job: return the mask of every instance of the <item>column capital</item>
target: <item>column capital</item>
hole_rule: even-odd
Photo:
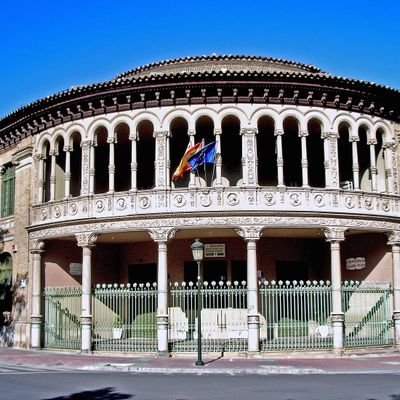
[[[258,129],[257,128],[253,128],[249,127],[250,128],[244,128],[240,129],[240,134],[243,135],[256,135],[258,133]]]
[[[263,230],[263,226],[242,226],[235,228],[236,233],[240,236],[246,241],[252,241],[259,240],[261,236]]]
[[[222,133],[222,129],[220,128],[215,128],[214,131],[214,136],[219,135],[223,134]]]
[[[154,131],[153,133],[153,137],[156,138],[161,138],[168,137],[169,133],[169,131],[165,130],[163,131]]]
[[[347,228],[333,227],[328,227],[323,230],[327,242],[338,242],[346,240],[344,235]]]
[[[95,246],[97,240],[99,235],[92,232],[84,232],[76,234],[75,233],[76,240],[77,238],[77,243],[79,247],[85,247],[90,248]]]
[[[152,239],[156,242],[166,242],[174,237],[177,231],[176,229],[172,228],[156,228],[149,230],[149,232],[148,232]]]
[[[45,247],[45,241],[43,240],[36,239],[32,241],[30,247],[30,252],[33,254],[39,254],[43,252]]]
[[[70,145],[66,145],[63,147],[63,151],[66,152],[71,152],[73,151],[73,147]]]
[[[137,139],[137,132],[131,132],[129,136],[129,140],[134,141],[138,140]]]
[[[274,132],[274,136],[282,136],[284,134],[284,130],[282,129],[275,129]]]
[[[367,141],[367,145],[375,145],[379,142],[376,141],[378,140],[374,138],[369,138]]]
[[[355,135],[351,135],[350,137],[349,135],[349,142],[357,142],[361,139],[359,137]]]
[[[325,132],[324,133],[323,132],[324,138],[337,139],[339,138],[339,133],[337,132]]]
[[[191,136],[195,136],[196,135],[196,131],[194,129],[190,129],[189,128],[188,133],[189,138]]]
[[[93,142],[90,140],[83,140],[82,142],[81,140],[80,146],[81,144],[81,148],[88,148],[92,146],[93,146]]]
[[[299,130],[298,135],[298,137],[305,137],[309,136],[309,132],[306,130]]]
[[[398,247],[400,244],[400,231],[393,231],[388,233],[387,232],[388,240],[387,244],[391,246],[397,245]]]

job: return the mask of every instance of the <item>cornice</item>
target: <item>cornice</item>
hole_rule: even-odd
[[[236,72],[224,71],[180,73],[126,78],[117,78],[113,80],[85,86],[78,86],[34,102],[17,110],[0,120],[0,152],[12,147],[25,138],[61,124],[107,113],[166,106],[200,104],[237,103],[305,105],[316,107],[330,108],[373,115],[395,121],[400,121],[400,92],[391,88],[367,82],[334,76],[322,73],[316,68],[302,64],[286,62],[305,71],[280,71],[266,72],[248,71]],[[285,60],[275,59],[284,64]]]

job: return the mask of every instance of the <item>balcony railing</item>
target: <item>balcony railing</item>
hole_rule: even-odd
[[[400,217],[400,209],[399,196],[365,192],[324,189],[287,188],[281,189],[266,187],[255,188],[225,187],[201,189],[200,188],[170,189],[162,190],[158,189],[134,192],[123,192],[91,195],[54,201],[33,206],[31,225],[37,225],[60,222],[96,218],[109,218],[139,215],[186,213],[202,212],[245,211],[270,211],[289,212],[298,211],[322,214],[327,213],[335,213],[382,216]]]

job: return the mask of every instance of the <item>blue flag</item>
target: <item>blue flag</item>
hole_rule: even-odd
[[[203,148],[189,158],[188,162],[190,165],[190,170],[192,171],[196,170],[199,166],[204,164],[207,163],[214,163],[215,161],[215,147],[216,143],[215,142],[211,142],[203,147]]]

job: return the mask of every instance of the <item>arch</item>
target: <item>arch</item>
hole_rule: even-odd
[[[273,113],[266,113],[264,114],[258,114],[260,118],[257,118],[257,130],[258,132],[256,138],[257,143],[258,181],[259,185],[264,186],[277,186],[277,156],[276,152],[275,119],[276,115]]]
[[[327,114],[326,113],[319,110],[308,110],[310,111],[306,111],[304,115],[305,119],[305,126],[307,126],[310,120],[314,119],[319,121],[321,125],[322,132],[326,132],[328,131],[330,126],[331,126],[330,120]]]
[[[43,152],[44,145],[47,143],[49,147],[49,152],[51,148],[51,144],[52,140],[51,135],[47,132],[42,136],[40,137],[37,143],[36,148],[36,153],[40,155],[45,156],[45,155]]]
[[[146,110],[147,111],[142,111],[135,115],[132,119],[132,124],[133,122],[132,128],[133,132],[137,132],[138,126],[144,121],[148,121],[152,124],[153,128],[153,130],[158,131],[156,130],[161,130],[162,128],[161,122],[159,118],[156,114]]]
[[[339,131],[339,126],[343,123],[347,123],[349,126],[352,132],[356,131],[355,124],[355,118],[347,113],[338,113],[340,114],[336,115],[332,122],[332,129],[335,133]]]
[[[151,120],[143,118],[136,126],[135,124],[137,135],[136,153],[137,157],[137,189],[150,189],[154,187],[155,181],[155,149],[154,126]]]
[[[79,124],[73,124],[66,129],[65,143],[69,145],[67,146],[72,146],[72,136],[79,134],[79,141],[82,142],[86,137],[87,132],[83,126]]]
[[[325,177],[325,157],[324,140],[321,133],[325,132],[325,126],[319,113],[312,113],[307,120],[307,135],[306,139],[307,147],[307,164],[308,182],[311,187],[320,187],[322,188],[326,186]]]
[[[374,128],[371,131],[375,133],[375,137],[377,137],[378,130],[379,131],[381,131],[382,139],[384,143],[395,141],[395,137],[394,133],[391,128],[386,122],[382,121],[379,121],[374,124]]]
[[[130,189],[131,182],[130,178],[131,166],[131,149],[132,143],[130,139],[131,129],[128,121],[124,118],[122,119],[115,120],[116,123],[112,126],[112,134],[108,136],[108,140],[114,141],[114,144],[110,143],[110,146],[114,146],[114,190],[118,192],[121,191],[125,191]]]
[[[168,126],[170,134],[169,159],[171,167],[171,175],[173,175],[187,149],[190,142],[190,138],[188,134],[189,128],[189,123],[187,119],[180,113],[175,113],[175,118],[171,119]],[[180,178],[173,181],[173,187],[188,187],[190,174],[186,173]]]
[[[302,176],[302,148],[301,139],[299,136],[301,129],[301,124],[298,118],[298,113],[287,112],[282,119],[282,124],[284,133],[282,136],[283,164],[284,181],[286,186],[293,186],[297,187],[303,185]]]
[[[185,119],[188,125],[188,130],[193,130],[194,128],[194,122],[192,117],[192,113],[188,110],[183,108],[177,108],[169,111],[164,115],[162,120],[161,122],[162,126],[163,126],[170,130],[170,128],[171,124],[174,119],[179,118]]]
[[[225,117],[234,116],[240,121],[240,126],[243,128],[249,125],[249,117],[245,112],[245,111],[239,108],[235,108],[231,106],[227,106],[222,108],[218,111],[218,115],[220,119],[220,126]]]
[[[94,142],[96,141],[96,132],[100,129],[98,128],[104,127],[109,133],[111,129],[111,125],[109,120],[103,117],[99,117],[90,123],[87,130],[87,134],[88,138]]]
[[[295,108],[286,108],[279,113],[279,116],[281,120],[282,126],[288,118],[292,118],[295,120],[297,120],[298,126],[299,131],[304,131],[306,128],[304,115],[297,109]]]
[[[117,129],[119,125],[124,124],[128,127],[130,132],[134,132],[134,125],[132,120],[133,119],[126,115],[117,115],[117,116],[113,118],[110,122],[110,128],[109,137],[117,139],[115,134]]]
[[[218,115],[216,111],[211,109],[202,107],[198,109],[193,112],[193,121],[195,128],[200,118],[207,117],[212,120],[214,128],[215,129],[220,129],[221,125],[220,124],[220,119],[219,121]]]
[[[279,113],[273,108],[266,106],[268,107],[260,107],[253,111],[253,112],[249,117],[249,124],[252,126],[256,126],[258,123],[259,119],[265,116],[267,116],[274,120],[274,125],[276,125],[276,122],[279,118]]]

